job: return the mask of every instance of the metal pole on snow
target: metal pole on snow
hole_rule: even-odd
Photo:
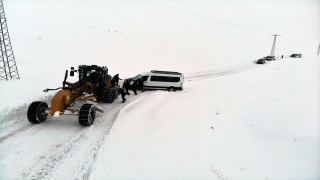
[[[281,35],[277,35],[275,34],[271,36],[275,36],[274,39],[273,45],[271,51],[270,55],[274,55],[275,47],[276,41],[276,37]]]

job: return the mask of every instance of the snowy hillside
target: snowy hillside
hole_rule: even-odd
[[[319,169],[319,153],[320,149],[319,142],[319,74],[319,58],[290,59],[286,58],[269,63],[239,74],[230,74],[226,76],[215,75],[199,78],[187,78],[184,91],[175,93],[155,92],[147,96],[140,98],[122,109],[106,140],[98,152],[97,158],[90,176],[91,179],[231,179],[314,179],[320,178]]]
[[[105,179],[177,179],[254,180],[316,180],[320,178],[320,111],[319,56],[315,56],[319,40],[320,2],[315,0],[299,1],[144,1],[137,0],[104,1],[3,0],[11,39],[20,76],[19,80],[0,80],[0,179],[82,179],[86,180]],[[61,87],[65,71],[80,64],[107,66],[111,75],[119,73],[122,79],[151,70],[169,70],[181,72],[185,75],[184,90],[175,92],[157,91],[138,91],[138,95],[130,95],[124,104],[119,97],[113,104],[99,104],[106,112],[97,114],[94,124],[88,128],[79,125],[77,116],[48,117],[44,123],[34,125],[27,120],[26,113],[31,102],[41,100],[51,104],[51,99],[56,92],[44,93],[44,89]],[[277,38],[275,52],[276,60],[262,65],[256,64],[256,60],[270,53],[275,33],[280,34]],[[289,58],[291,53],[302,53],[303,58]],[[69,77],[68,81],[75,82],[76,78]]]
[[[2,123],[0,137],[1,147],[1,179],[129,179],[315,179],[319,178],[319,110],[319,57],[297,59],[287,58],[269,62],[264,65],[252,64],[252,68],[239,72],[232,68],[222,71],[187,77],[183,91],[176,92],[154,91],[141,93],[127,97],[128,101],[124,104],[119,100],[112,104],[101,105],[107,112],[99,115],[92,127],[84,128],[77,124],[77,117],[52,117],[40,125],[31,125],[27,120],[25,115]]]

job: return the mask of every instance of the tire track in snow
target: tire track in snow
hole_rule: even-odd
[[[140,93],[136,96],[137,95],[130,95],[131,97],[133,96],[133,98],[127,98],[127,102],[121,105],[117,105],[110,110],[109,113],[105,114],[101,117],[100,121],[94,124],[94,126],[98,126],[90,130],[94,130],[97,128],[101,127],[101,126],[106,128],[101,128],[98,138],[94,138],[96,141],[90,150],[90,154],[87,155],[84,159],[80,165],[78,165],[78,168],[76,172],[73,176],[72,179],[83,179],[85,180],[89,178],[91,172],[91,168],[94,163],[96,160],[96,155],[98,152],[104,140],[107,136],[115,121],[122,108],[128,104],[133,102],[138,99],[149,94],[151,92],[143,92],[145,93]],[[106,110],[107,108],[102,107]]]
[[[93,143],[92,144],[92,148],[90,148],[88,155],[85,157],[83,161],[79,164],[77,169],[73,175],[71,179],[83,179],[85,180],[89,178],[91,172],[91,168],[94,163],[96,160],[96,155],[98,152],[102,144],[113,124],[118,114],[122,108],[123,107],[119,108],[116,108],[108,114],[107,113],[108,118],[106,118],[111,120],[109,121],[105,121],[105,120],[102,116],[101,121],[95,126],[104,126],[99,133],[98,137],[94,138],[95,142]]]
[[[71,138],[71,135],[64,137],[64,139],[56,144],[54,144],[44,153],[38,156],[37,163],[31,167],[29,167],[26,171],[22,173],[23,178],[26,179],[42,179],[52,175],[52,170],[59,165],[64,156],[68,155],[69,151],[71,150],[72,146],[76,146],[77,142],[81,137],[82,139],[82,134],[81,134]],[[80,127],[78,131],[74,132],[75,134],[79,133],[80,129]]]
[[[101,107],[109,112],[97,118],[92,126],[85,128],[79,125],[76,131],[61,139],[40,155],[34,165],[21,174],[24,179],[86,179],[89,177],[91,170],[91,165],[95,162],[95,157],[100,147],[108,133],[121,109],[125,104],[120,105],[118,104],[105,104]],[[132,102],[142,96],[140,95],[130,99],[128,102]],[[68,169],[68,173],[66,173],[66,169]]]
[[[3,136],[0,136],[0,143],[8,138],[14,137],[15,136],[23,132],[23,131],[27,131],[28,129],[34,127],[31,125],[27,126],[26,126],[21,129],[18,129],[10,133]]]
[[[218,69],[219,70],[206,71],[198,73],[190,73],[186,75],[185,74],[185,79],[189,81],[199,80],[204,79],[221,76],[234,74],[243,72],[257,68],[262,66],[263,65],[255,64],[255,60],[254,62],[248,62],[240,64],[236,66],[230,68]]]

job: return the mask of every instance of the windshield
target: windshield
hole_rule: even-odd
[[[97,71],[94,69],[90,69],[86,71],[85,76],[86,77],[90,77],[90,74],[95,73]]]
[[[94,69],[86,69],[83,71],[79,71],[79,79],[81,80],[82,79],[89,78],[91,74],[95,74],[96,72],[96,70]]]
[[[134,80],[136,80],[140,78],[141,77],[143,76],[140,74],[137,75],[131,78]]]

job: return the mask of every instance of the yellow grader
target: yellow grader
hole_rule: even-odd
[[[48,115],[54,116],[58,115],[59,116],[65,114],[78,115],[79,124],[83,126],[89,126],[93,124],[96,114],[96,110],[103,113],[103,109],[97,105],[97,100],[102,101],[108,103],[112,103],[118,96],[118,86],[116,85],[113,86],[111,82],[111,77],[108,73],[108,69],[104,66],[90,65],[91,66],[84,65],[80,65],[77,71],[71,66],[70,76],[74,76],[74,73],[77,72],[80,80],[74,83],[67,82],[68,72],[66,69],[65,76],[63,83],[63,86],[55,89],[45,89],[44,92],[55,90],[59,90],[51,100],[51,107],[48,107],[48,103],[41,101],[36,101],[31,103],[28,109],[27,114],[28,121],[34,124],[41,123],[45,121]],[[80,109],[72,108],[76,102],[83,102]]]

